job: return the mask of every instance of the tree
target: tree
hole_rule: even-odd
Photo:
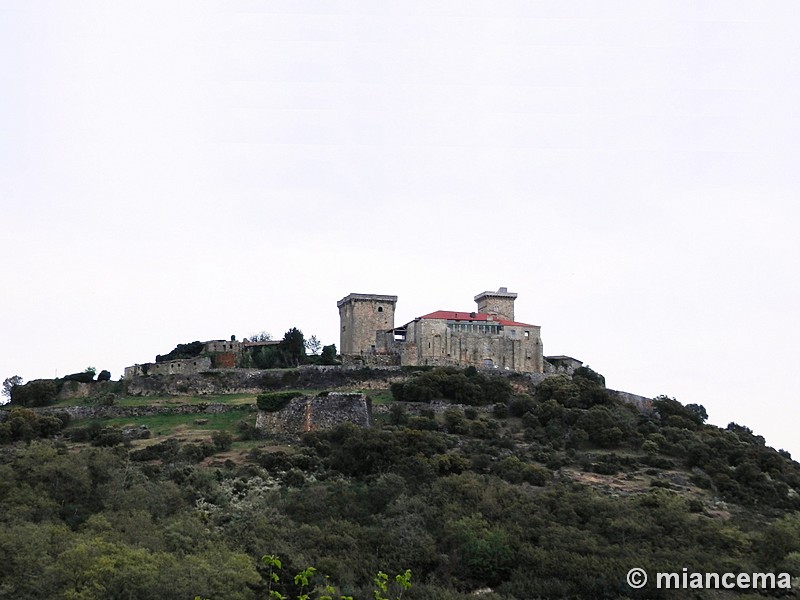
[[[99,374],[97,376],[97,381],[109,381],[111,378],[111,373],[107,370],[101,370]]]
[[[262,342],[271,341],[273,338],[271,334],[265,331],[260,331],[262,332],[252,334],[249,338],[251,342]]]
[[[325,365],[331,365],[336,364],[336,357],[337,353],[335,343],[330,345],[323,346],[321,353],[321,357],[320,364]]]
[[[2,388],[2,396],[10,399],[11,395],[11,389],[16,386],[23,384],[23,378],[15,374],[14,376],[7,378],[3,381]]]
[[[305,358],[305,340],[302,332],[296,328],[291,328],[284,336],[283,340],[279,343],[279,348],[284,359],[286,367],[297,366],[303,363]]]
[[[305,349],[313,355],[319,355],[322,348],[322,344],[314,334],[309,339],[304,342]]]

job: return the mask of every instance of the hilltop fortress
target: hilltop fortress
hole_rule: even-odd
[[[352,293],[337,302],[340,316],[340,352],[344,363],[412,366],[431,365],[473,366],[483,368],[496,368],[527,373],[544,373],[545,363],[539,326],[516,321],[514,307],[517,295],[502,287],[495,291],[485,291],[475,296],[477,310],[472,312],[439,310],[426,314],[398,327],[394,324],[397,296]]]
[[[395,325],[395,311],[398,297],[393,295],[351,293],[337,302],[340,319],[340,341],[339,350],[343,365],[387,366],[472,366],[483,369],[498,369],[530,374],[536,379],[555,373],[569,374],[582,365],[581,361],[565,356],[544,357],[540,326],[516,320],[514,306],[517,295],[503,286],[496,291],[484,291],[475,296],[476,311],[439,310],[425,314],[399,326]],[[280,345],[280,341],[238,341],[232,335],[230,340],[215,340],[182,344],[168,355],[156,357],[156,362],[133,365],[125,369],[125,379],[154,375],[190,375],[209,371],[247,368],[252,366],[249,354],[263,347]]]

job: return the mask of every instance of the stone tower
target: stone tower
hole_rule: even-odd
[[[376,332],[394,329],[394,315],[397,296],[352,293],[337,302],[340,316],[340,354],[352,356],[373,353],[376,345]]]
[[[506,287],[501,287],[497,292],[485,291],[475,296],[474,300],[478,305],[478,313],[484,313],[495,314],[504,319],[514,321],[514,302],[517,297],[517,293],[509,293]]]

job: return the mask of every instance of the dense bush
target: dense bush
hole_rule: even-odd
[[[88,370],[83,372],[70,374],[63,377],[62,380],[66,382],[67,381],[73,381],[81,383],[90,383],[94,381],[95,373],[92,371]]]
[[[59,390],[59,385],[57,380],[48,379],[32,380],[24,385],[15,385],[10,391],[12,404],[29,407],[44,406],[55,401],[57,395]]]
[[[405,404],[393,404],[390,426],[362,429],[348,424],[303,435],[301,445],[277,436],[224,464],[202,465],[202,459],[228,446],[231,436],[215,433],[210,440],[182,444],[172,439],[133,450],[125,446],[68,448],[60,441],[38,441],[6,447],[0,453],[0,554],[0,590],[13,598],[224,598],[252,600],[269,597],[270,568],[260,557],[279,553],[285,574],[302,572],[310,563],[319,566],[305,590],[324,585],[326,574],[339,585],[334,597],[374,598],[370,581],[379,568],[396,574],[409,567],[419,583],[402,596],[407,600],[466,600],[486,586],[494,591],[480,597],[508,600],[535,598],[671,598],[680,596],[652,588],[640,593],[625,584],[625,573],[634,565],[654,571],[743,572],[784,571],[799,574],[800,526],[797,515],[800,466],[766,445],[761,437],[740,424],[721,429],[703,424],[702,410],[670,401],[660,413],[648,416],[617,402],[593,402],[580,386],[599,383],[591,378],[560,380],[545,400],[522,396],[494,404],[500,414],[512,408],[519,418],[494,419],[490,411],[450,408],[440,415]],[[68,429],[73,439],[98,440],[114,432],[99,422]],[[293,599],[306,593],[286,575],[274,589]],[[716,498],[736,503],[724,518],[716,517]],[[472,383],[479,373],[460,373]],[[294,386],[303,374],[292,372]]]
[[[157,363],[181,359],[188,359],[197,357],[202,353],[205,346],[204,342],[197,341],[187,343],[185,344],[179,344],[170,352],[164,355],[156,355],[156,361]]]
[[[4,421],[0,422],[0,444],[4,444],[17,441],[30,441],[37,438],[51,437],[61,432],[70,419],[68,413],[62,413],[58,416],[48,415],[40,415],[30,409],[19,407],[12,407]]]
[[[538,401],[543,402],[554,400],[563,405],[570,408],[589,408],[596,405],[608,405],[612,404],[611,397],[605,387],[605,381],[603,376],[586,367],[577,368],[571,378],[566,375],[559,375],[547,378],[536,387],[535,397]]]
[[[483,375],[473,368],[465,371],[453,368],[436,368],[421,373],[405,381],[392,384],[391,391],[395,400],[411,402],[428,402],[438,399],[446,399],[455,403],[471,405],[482,405],[500,402],[507,402],[511,394],[511,385],[500,375]]]
[[[276,412],[286,407],[292,399],[304,396],[299,392],[269,392],[257,396],[256,403],[259,409],[268,412]]]

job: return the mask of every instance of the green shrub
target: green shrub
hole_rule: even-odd
[[[237,423],[236,427],[239,434],[239,438],[242,440],[256,440],[260,438],[260,432],[258,428],[253,424],[245,420],[242,420]]]
[[[185,344],[178,344],[175,349],[164,355],[156,355],[156,362],[158,363],[172,360],[193,358],[201,354],[205,346],[204,342],[196,341]]]
[[[218,451],[224,451],[230,449],[233,441],[233,437],[229,432],[225,431],[215,431],[212,435],[212,441],[214,448]]]
[[[292,399],[302,397],[304,394],[297,392],[271,392],[258,395],[256,399],[256,403],[259,410],[270,412],[276,412],[286,407]]]
[[[508,405],[508,414],[514,417],[522,417],[527,412],[532,411],[535,405],[534,399],[526,395],[522,395],[513,398]]]
[[[509,413],[509,406],[505,403],[496,403],[493,407],[492,412],[493,416],[498,419],[504,419],[508,417]]]
[[[424,372],[402,383],[395,383],[391,385],[391,391],[395,400],[414,402],[429,402],[436,399],[445,398],[455,403],[471,405],[481,405],[507,401],[511,393],[511,386],[505,379],[499,376],[485,376],[473,369],[468,372],[452,368],[435,368]]]
[[[23,385],[17,385],[11,388],[11,403],[21,406],[44,406],[51,403],[55,400],[59,390],[59,386],[56,380],[48,379],[40,379],[31,381]]]
[[[62,378],[63,381],[73,381],[83,383],[89,383],[94,381],[95,373],[91,371],[87,370],[87,371],[67,375]]]
[[[30,409],[19,407],[13,407],[9,412],[7,418],[0,425],[0,443],[8,443],[21,440],[27,442],[37,438],[54,436],[62,430],[66,421],[57,416],[47,415],[39,415]]]
[[[111,447],[123,443],[125,440],[122,431],[117,427],[105,427],[92,439],[91,443],[93,446],[104,447]]]

